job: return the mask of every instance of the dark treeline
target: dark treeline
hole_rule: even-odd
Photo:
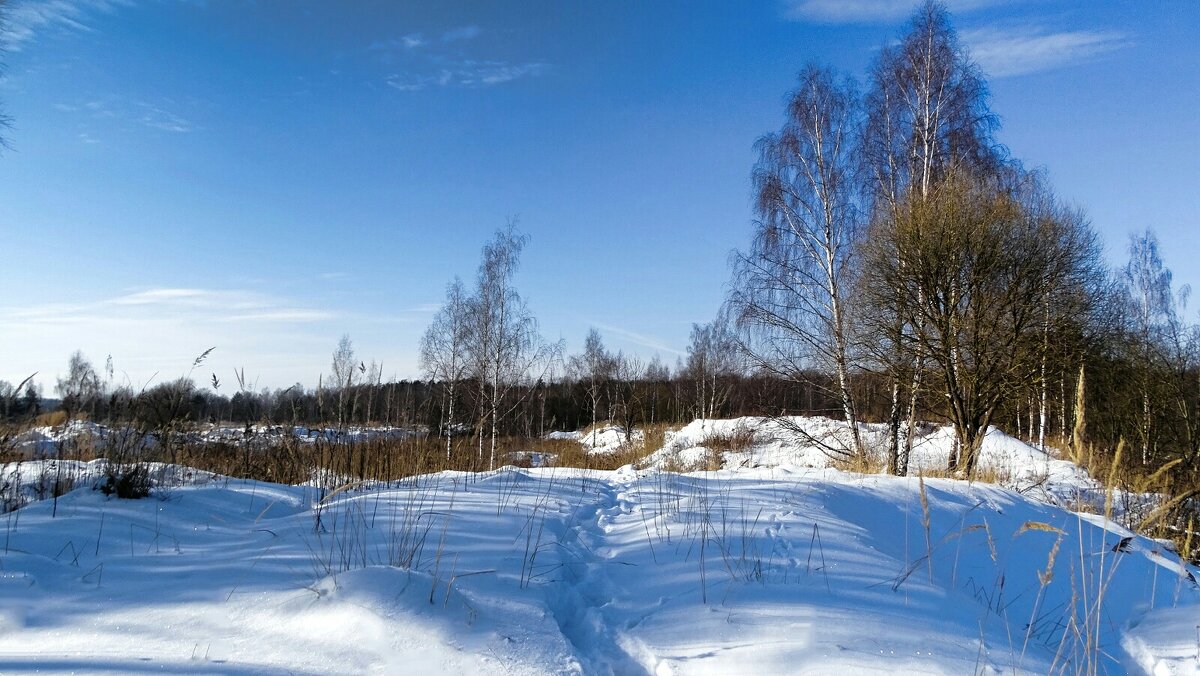
[[[487,417],[479,409],[486,383],[468,379],[454,383],[418,380],[360,383],[351,378],[348,386],[307,388],[299,384],[286,388],[235,391],[232,395],[222,393],[219,379],[202,387],[190,378],[181,378],[137,391],[126,385],[113,385],[100,377],[87,357],[77,351],[68,362],[68,376],[59,380],[55,389],[63,399],[48,407],[32,386],[19,389],[0,381],[2,419],[11,422],[32,422],[40,414],[59,412],[59,416],[43,416],[44,420],[84,419],[112,426],[131,425],[150,431],[178,424],[259,424],[313,427],[364,426],[427,427],[433,433],[463,435],[475,430],[474,422],[449,423],[450,393],[454,392],[454,407],[465,422]],[[592,347],[602,355],[596,370],[580,380],[577,359],[567,364],[566,372],[533,382],[514,385],[503,407],[513,410],[497,427],[501,436],[543,436],[552,431],[577,430],[596,422],[618,425],[630,431],[646,425],[687,422],[703,415],[712,418],[746,415],[837,415],[839,410],[819,372],[810,373],[806,387],[768,376],[752,376],[732,371],[702,378],[694,365],[681,361],[674,372],[653,362],[632,378],[621,379],[639,361],[605,351],[597,333]],[[350,342],[344,338],[339,350],[344,357]]]

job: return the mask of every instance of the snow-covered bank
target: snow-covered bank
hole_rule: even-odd
[[[697,420],[667,435],[665,445],[648,459],[647,465],[658,468],[702,466],[711,449],[720,449],[721,465],[727,468],[826,468],[834,466],[836,457],[852,448],[852,436],[846,422],[819,417],[794,417],[783,419],[744,417],[735,419]],[[1023,491],[1034,491],[1040,496],[1063,506],[1093,502],[1103,488],[1081,468],[1013,438],[996,428],[990,428],[984,440],[978,466],[980,473],[998,477],[1004,485]],[[912,474],[944,471],[954,444],[953,430],[947,426],[922,425],[915,428],[910,470]],[[860,434],[876,465],[885,466],[886,426],[879,424],[859,424]],[[744,448],[725,450],[730,439],[743,439]]]
[[[0,518],[0,672],[375,673],[862,673],[1072,672],[1100,659],[1099,674],[1151,669],[1190,674],[1200,597],[1190,572],[1163,546],[1115,526],[991,485],[850,474],[834,470],[779,466],[683,475],[655,471],[507,470],[476,476],[450,472],[421,477],[402,486],[339,494],[318,505],[318,489],[229,480],[174,488],[166,498],[122,502],[82,488],[59,499],[57,518],[44,500]]]

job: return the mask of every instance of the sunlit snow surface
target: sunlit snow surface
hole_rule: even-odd
[[[779,459],[726,463],[736,469],[680,475],[652,470],[603,472],[548,468],[473,475],[442,473],[387,487],[375,485],[322,498],[319,489],[230,480],[196,474],[158,496],[134,502],[109,499],[88,487],[0,516],[0,672],[302,674],[351,673],[684,674],[845,673],[1073,673],[1099,658],[1098,673],[1196,673],[1200,593],[1176,557],[1156,541],[1136,537],[1114,552],[1127,532],[1096,515],[1080,515],[1006,488],[942,479],[925,480],[928,528],[918,479],[850,474]],[[1006,436],[990,441],[1015,464],[1038,460],[1036,451]],[[760,455],[789,452],[763,446]]]

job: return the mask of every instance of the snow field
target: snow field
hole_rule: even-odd
[[[1098,673],[1189,673],[1200,593],[1177,558],[1155,541],[1137,537],[1098,517],[1079,515],[996,486],[843,473],[835,470],[777,466],[680,475],[650,470],[507,469],[481,476],[446,472],[395,485],[326,495],[316,488],[227,480],[173,488],[164,500],[116,501],[83,487],[60,498],[56,517],[45,499],[0,518],[0,672],[361,673],[692,674],[847,673],[1074,673],[1098,658]]]

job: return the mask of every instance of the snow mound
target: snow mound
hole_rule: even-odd
[[[614,453],[622,449],[629,443],[639,442],[643,437],[643,431],[635,428],[631,434],[627,434],[625,427],[614,425],[609,425],[581,433],[577,440],[592,454],[607,454]]]
[[[648,466],[658,468],[699,467],[711,453],[719,454],[724,468],[826,468],[834,466],[853,449],[853,436],[846,422],[822,417],[791,417],[785,418],[743,417],[734,419],[696,420],[679,430],[667,433],[665,445],[647,459]],[[980,474],[995,476],[1003,484],[1021,490],[1035,490],[1059,504],[1089,502],[1103,488],[1080,468],[1009,436],[997,428],[990,428],[983,442],[978,468]],[[913,448],[909,467],[912,474],[944,471],[954,446],[954,431],[948,426],[923,425],[913,428]],[[882,424],[859,424],[859,433],[876,465],[884,466],[887,429]]]

